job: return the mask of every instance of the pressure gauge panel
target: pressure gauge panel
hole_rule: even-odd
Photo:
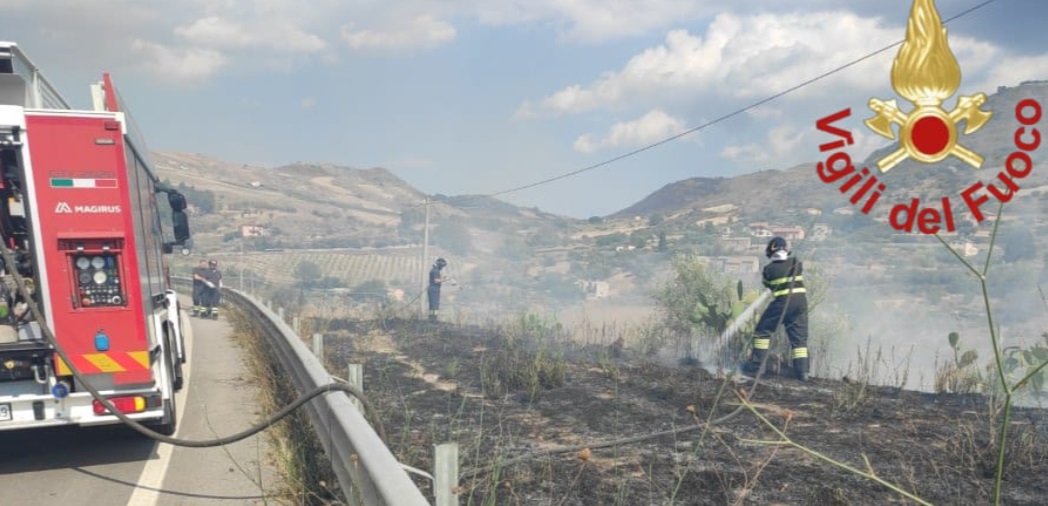
[[[72,263],[76,270],[73,277],[77,297],[74,297],[74,304],[81,308],[126,306],[126,301],[120,281],[119,268],[119,253],[107,252],[100,255],[78,255],[72,258]]]

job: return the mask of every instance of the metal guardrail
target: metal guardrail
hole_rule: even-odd
[[[305,405],[312,425],[331,462],[335,474],[349,504],[410,506],[430,504],[362,414],[352,405],[350,397],[342,392],[334,392],[315,399]],[[268,343],[298,392],[305,392],[332,382],[332,377],[318,359],[288,325],[277,314],[243,291],[224,288],[224,300],[244,310],[263,330]],[[182,284],[189,284],[191,280],[184,278],[171,278]]]

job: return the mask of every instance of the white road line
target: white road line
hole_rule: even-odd
[[[154,506],[158,503],[163,484],[171,459],[174,449],[174,445],[154,443],[153,449],[158,457],[147,461],[137,481],[136,487],[128,501],[127,506]],[[176,437],[181,433],[183,416],[187,410],[186,399],[189,389],[192,366],[193,333],[191,324],[183,313],[183,327],[185,335],[185,354],[190,358],[184,366],[184,374],[183,389],[175,394],[176,400],[176,405],[179,409],[176,415],[177,422]]]

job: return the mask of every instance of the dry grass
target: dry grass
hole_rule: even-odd
[[[281,488],[276,491],[272,499],[280,504],[311,506],[342,504],[332,471],[305,411],[300,409],[258,436],[268,438],[273,454],[266,457],[274,459],[280,478]],[[268,415],[278,410],[298,396],[265,342],[265,339],[243,313],[236,309],[230,308],[224,312],[234,329],[233,340],[247,352],[245,356],[252,376],[257,382],[260,393],[260,412]]]

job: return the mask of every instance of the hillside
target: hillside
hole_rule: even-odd
[[[176,271],[188,272],[198,257],[220,259],[233,286],[266,284],[269,289],[303,285],[296,268],[303,263],[318,266],[321,278],[311,288],[348,288],[375,281],[383,283],[405,301],[414,297],[433,258],[444,255],[449,261],[449,270],[461,283],[459,292],[449,296],[446,304],[469,301],[471,309],[497,313],[510,306],[550,305],[560,299],[577,300],[583,296],[568,280],[548,280],[518,265],[536,248],[564,245],[562,238],[583,223],[532,208],[522,208],[490,197],[475,195],[426,195],[383,168],[359,169],[319,163],[298,163],[272,168],[233,163],[198,154],[157,152],[153,157],[161,178],[185,191],[189,200],[195,252],[190,258],[174,257]],[[430,259],[421,259],[427,197],[430,217]],[[547,294],[548,283],[555,291]]]
[[[836,188],[822,183],[816,175],[816,161],[786,169],[765,171],[728,178],[692,178],[668,184],[635,204],[611,215],[610,220],[660,214],[679,220],[698,218],[703,209],[729,204],[745,209],[747,215],[756,218],[769,212],[790,208],[812,207],[825,211],[849,205]],[[990,183],[1003,168],[1008,155],[1016,150],[1013,139],[1018,123],[1014,115],[1016,104],[1023,99],[1032,98],[1042,103],[1048,103],[1048,81],[1026,82],[1016,87],[1002,87],[989,96],[984,109],[994,111],[994,117],[981,130],[961,138],[962,144],[986,158],[981,169],[974,170],[952,157],[933,165],[923,165],[908,159],[880,178],[889,188],[882,201],[903,202],[910,197],[947,195],[958,201],[960,191],[978,181]],[[1035,169],[1018,183],[1028,194],[1048,184],[1048,168],[1041,167],[1047,158],[1043,147],[1033,154]],[[863,161],[855,160],[857,167],[876,167],[876,161],[897,148],[897,143],[878,149]],[[862,121],[870,115],[867,110],[858,110],[840,126],[851,129],[866,129]],[[881,206],[882,212],[889,211],[885,206]]]
[[[422,259],[424,194],[384,169],[359,169],[323,164],[298,163],[276,168],[246,166],[191,154],[157,153],[162,178],[195,188],[190,194],[203,203],[192,218],[197,242],[197,255],[176,260],[184,272],[198,256],[219,258],[234,284],[276,290],[290,287],[314,289],[318,311],[350,300],[332,297],[324,289],[384,286],[401,303],[415,302],[431,259],[443,255],[459,285],[447,291],[442,307],[450,319],[503,318],[525,312],[551,315],[566,322],[646,323],[654,310],[651,294],[671,273],[670,259],[677,253],[699,254],[727,279],[756,287],[763,243],[771,232],[788,234],[792,244],[830,289],[811,332],[843,374],[858,347],[870,342],[905,359],[911,385],[927,387],[930,371],[953,352],[945,343],[946,333],[959,330],[982,357],[989,356],[978,287],[960,264],[933,237],[894,235],[887,223],[888,204],[869,216],[857,215],[837,188],[821,183],[812,164],[728,178],[696,178],[669,184],[641,201],[607,217],[576,220],[516,206],[488,197],[431,195],[430,259]],[[1034,154],[1034,170],[1020,183],[1023,189],[1006,209],[989,288],[1007,342],[1028,343],[1046,329],[1038,285],[1047,283],[1048,219],[1048,171],[1042,149]],[[950,194],[959,206],[959,191],[976,180],[991,182],[1013,149],[1014,105],[1025,96],[1048,102],[1048,84],[1039,82],[999,90],[989,98],[997,117],[963,143],[986,156],[984,167],[976,171],[951,160],[930,168],[905,162],[882,177],[889,189],[881,200],[892,204],[919,195],[925,203]],[[959,232],[945,238],[970,260],[981,261],[989,245],[990,220],[977,227],[958,213]],[[299,266],[316,265],[319,279],[302,280]],[[241,237],[242,225],[261,226],[261,237]],[[865,115],[856,112],[847,127],[860,129]],[[894,147],[887,146],[864,162],[869,166]]]
[[[273,168],[252,166],[228,162],[197,154],[154,152],[155,162],[162,178],[214,194],[214,208],[200,214],[195,227],[199,238],[208,248],[223,249],[212,240],[214,234],[228,233],[240,225],[250,224],[279,229],[284,238],[272,242],[287,248],[310,247],[319,237],[331,241],[351,238],[359,242],[390,236],[389,232],[401,224],[402,218],[419,219],[425,195],[384,168],[359,169],[328,164],[298,163]],[[522,209],[493,199],[441,195],[431,197],[431,220],[478,217],[503,220],[527,225],[529,221],[554,219],[553,215]]]
[[[646,197],[639,202],[611,215],[609,219],[624,219],[636,216],[664,215],[669,219],[681,222],[698,217],[704,209],[714,208],[730,204],[746,210],[746,214],[756,217],[777,207],[776,202],[790,202],[783,199],[790,198],[797,202],[796,196],[813,194],[819,187],[812,183],[815,166],[806,164],[783,170],[764,171],[727,178],[693,178],[669,184]],[[775,177],[775,185],[768,185],[769,177]]]

